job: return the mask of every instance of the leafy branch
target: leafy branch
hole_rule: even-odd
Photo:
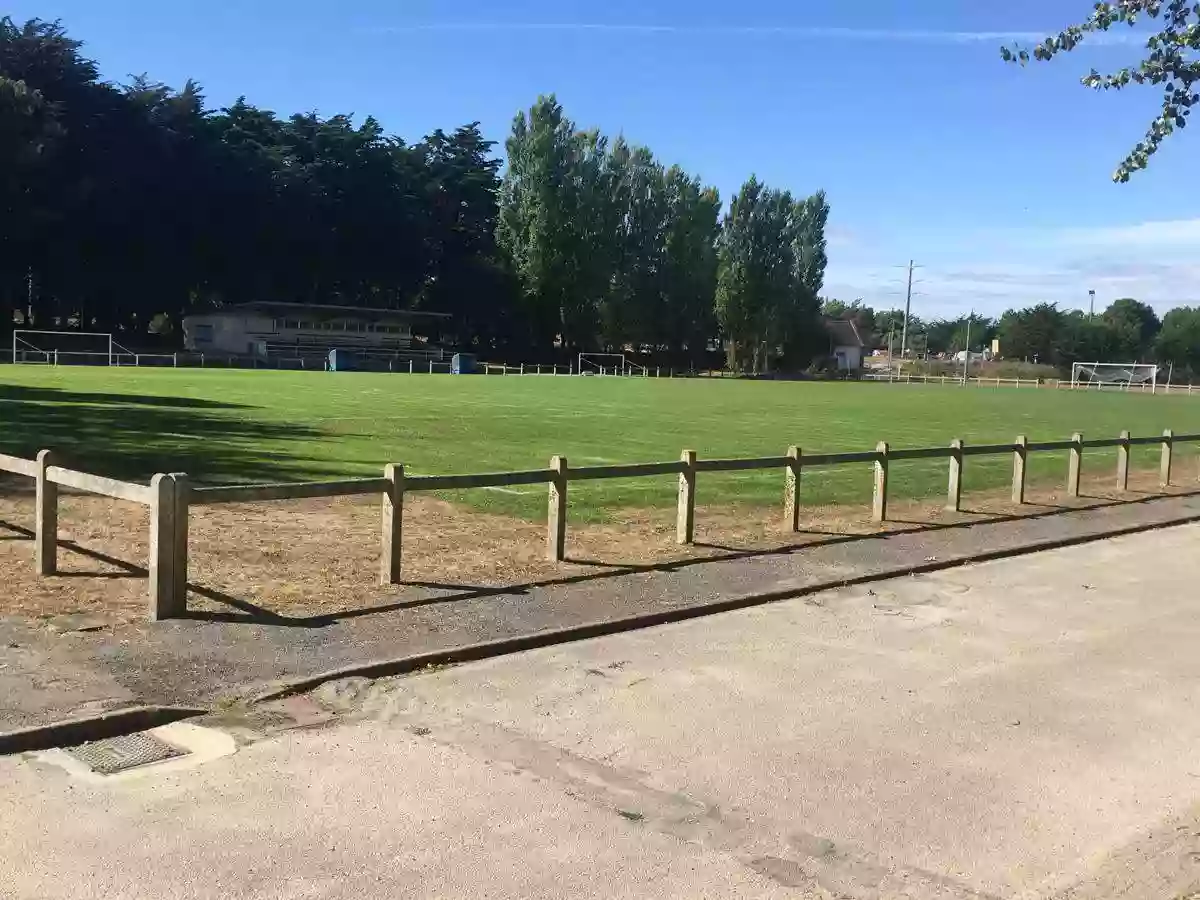
[[[1195,57],[1200,48],[1200,2],[1191,3],[1186,0],[1117,0],[1113,2],[1099,2],[1088,19],[1046,39],[1031,51],[1017,46],[1000,48],[1004,61],[1026,65],[1032,60],[1048,61],[1060,54],[1072,51],[1091,36],[1123,24],[1132,28],[1141,18],[1156,20],[1161,28],[1147,37],[1146,56],[1137,65],[1124,68],[1110,74],[1101,74],[1094,69],[1081,80],[1083,85],[1098,90],[1121,90],[1132,84],[1162,86],[1163,98],[1161,111],[1151,122],[1144,137],[1121,163],[1114,174],[1114,181],[1127,182],[1133,172],[1145,168],[1164,140],[1178,129],[1185,128],[1193,107],[1200,103],[1200,91],[1195,90],[1200,79],[1200,60]]]

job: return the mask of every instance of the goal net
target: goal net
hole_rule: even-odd
[[[1072,387],[1126,390],[1155,390],[1157,385],[1158,366],[1151,364],[1127,363],[1096,363],[1074,363],[1072,370]]]
[[[117,348],[111,334],[86,332],[23,330],[17,329],[12,333],[12,362],[18,364],[61,365],[112,365]]]
[[[647,368],[628,359],[625,354],[615,353],[580,353],[578,360],[579,366],[578,370],[580,374],[631,376],[647,374]]]

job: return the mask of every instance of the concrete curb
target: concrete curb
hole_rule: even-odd
[[[208,710],[194,708],[167,706],[141,706],[112,711],[94,716],[67,720],[40,726],[0,733],[0,756],[18,753],[70,746],[135,732],[206,714]]]
[[[312,690],[324,683],[351,677],[380,678],[410,674],[426,668],[478,661],[499,656],[693,619],[811,595],[828,590],[872,583],[898,577],[935,573],[971,564],[999,560],[1200,522],[1200,513],[1160,522],[1130,526],[1087,535],[1079,535],[937,561],[923,563],[860,576],[783,590],[736,597],[705,604],[537,632],[513,638],[469,644],[392,659],[356,664],[281,683],[278,687],[250,698],[252,704],[265,703]]]

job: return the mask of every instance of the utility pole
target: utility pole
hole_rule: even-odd
[[[900,361],[904,362],[908,355],[908,319],[912,312],[912,273],[921,267],[911,258],[908,262],[908,289],[905,294],[904,307],[904,327],[900,332]],[[904,265],[898,267],[904,270]]]
[[[908,267],[908,273],[905,311],[902,332],[902,361],[906,359],[908,346],[907,342],[909,321],[911,306],[913,279],[913,274],[915,266],[914,261],[910,260]]]

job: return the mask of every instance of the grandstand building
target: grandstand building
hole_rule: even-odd
[[[332,349],[352,351],[363,356],[394,359],[441,359],[446,351],[414,333],[414,328],[444,325],[449,318],[446,314],[340,306],[329,306],[274,302],[257,302],[233,306],[185,317],[183,323],[185,348],[191,352],[255,357],[261,359],[323,359]]]

